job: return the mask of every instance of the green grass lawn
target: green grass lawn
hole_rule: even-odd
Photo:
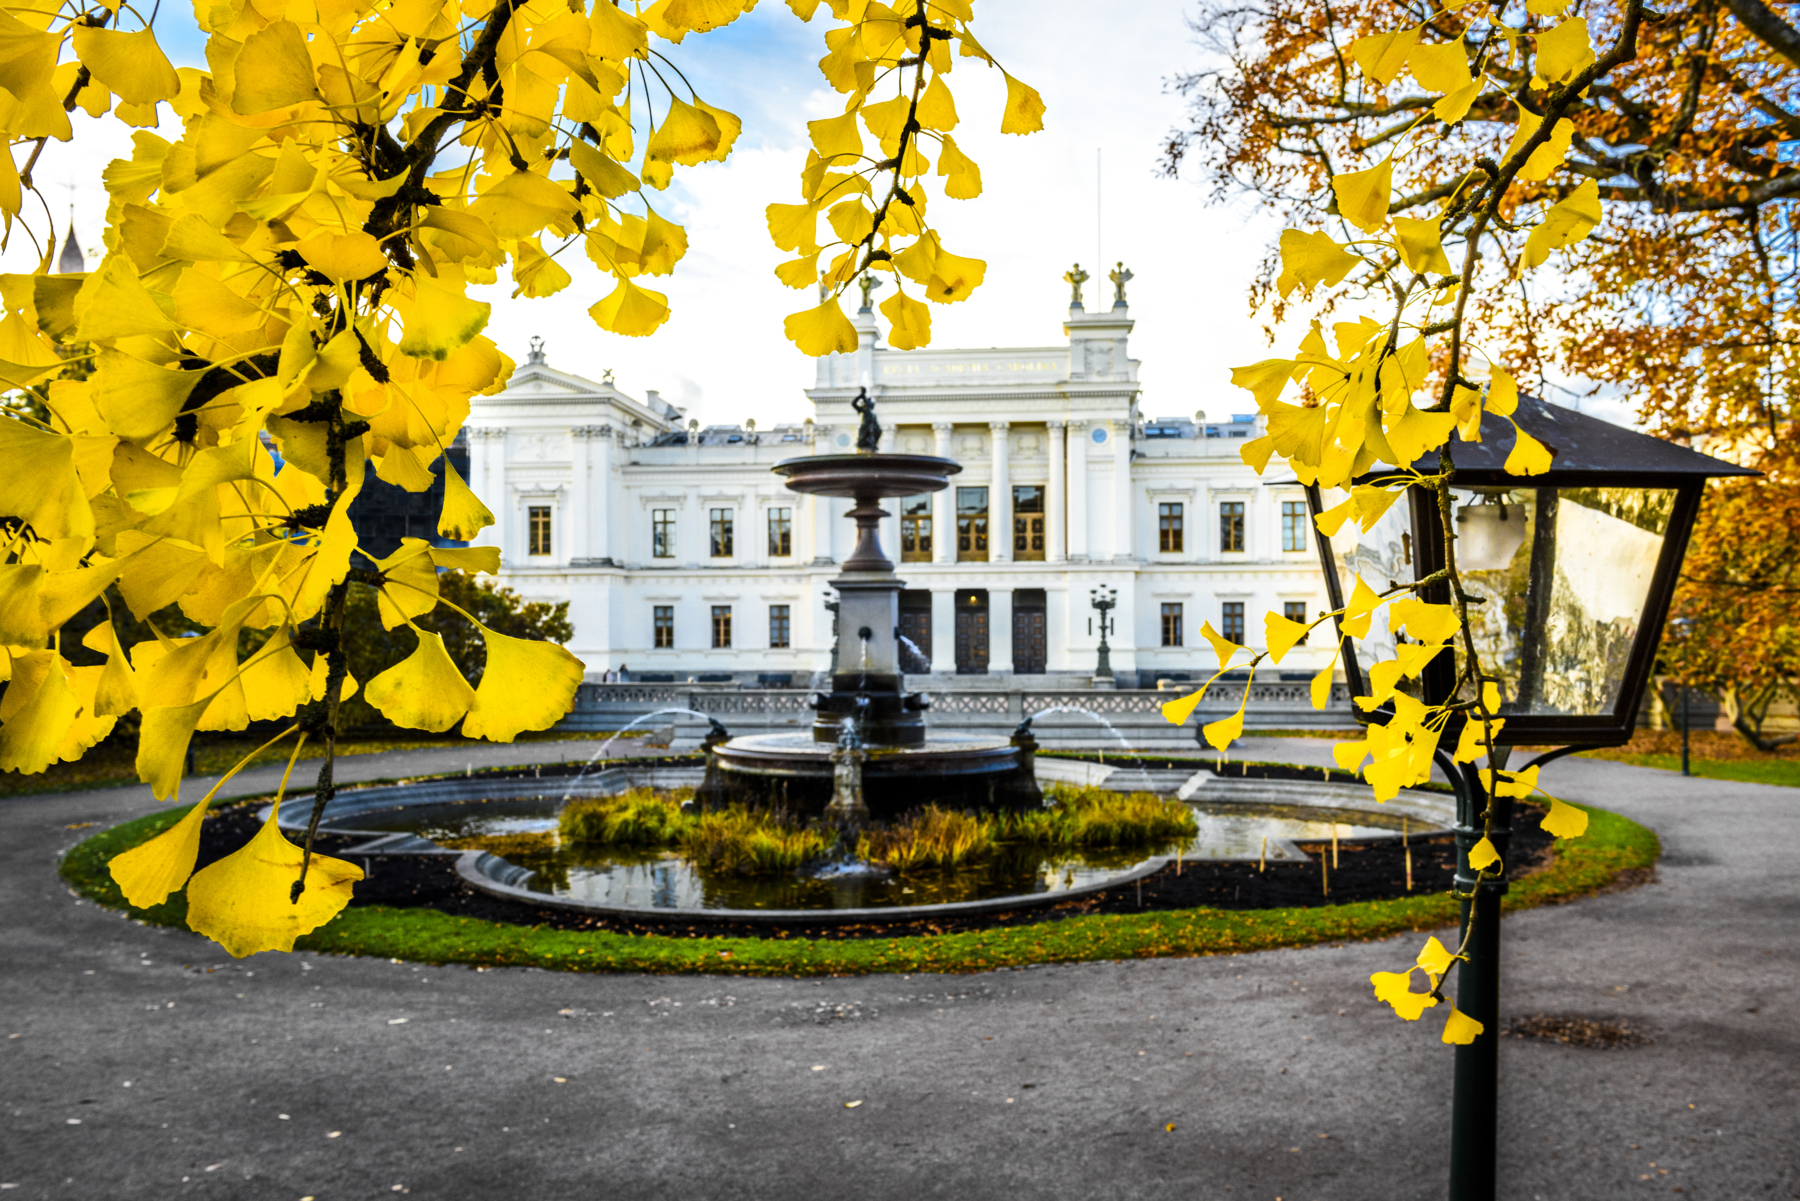
[[[1448,893],[1329,907],[1238,911],[1202,909],[1134,915],[1099,915],[951,935],[832,941],[797,938],[671,938],[505,925],[420,909],[352,908],[297,945],[312,951],[478,966],[533,966],[552,970],[805,976],[893,972],[967,972],[1034,963],[1225,954],[1384,937],[1402,932],[1438,929],[1456,922],[1456,902]],[[1571,900],[1611,885],[1622,873],[1654,865],[1661,848],[1654,832],[1611,812],[1589,808],[1590,826],[1583,839],[1559,841],[1553,865],[1514,882],[1505,902],[1509,910]],[[81,894],[112,908],[128,909],[105,867],[111,857],[171,826],[186,809],[176,807],[105,830],[73,848],[61,865],[62,876]],[[154,909],[133,911],[142,921],[184,927],[186,898],[179,894]]]
[[[1800,787],[1800,760],[1780,758],[1717,760],[1690,756],[1690,771],[1693,776],[1715,779],[1792,787]],[[1589,752],[1587,757],[1596,757],[1639,766],[1680,772],[1680,754],[1617,752]]]

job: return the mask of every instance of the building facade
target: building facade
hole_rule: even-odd
[[[651,391],[642,399],[551,367],[538,343],[501,394],[474,398],[468,429],[470,483],[497,517],[482,541],[501,548],[503,582],[531,599],[570,601],[574,651],[591,675],[625,666],[633,679],[803,686],[828,667],[833,637],[831,579],[854,541],[847,500],[791,494],[769,468],[791,456],[851,453],[859,420],[850,403],[865,385],[877,400],[883,450],[949,457],[963,466],[946,491],[887,503],[882,542],[906,582],[901,619],[910,675],[932,674],[938,687],[1026,678],[1066,686],[1093,676],[1100,635],[1092,598],[1112,594],[1111,662],[1120,687],[1205,678],[1216,666],[1202,624],[1254,647],[1263,644],[1263,614],[1316,618],[1326,600],[1300,486],[1259,479],[1237,452],[1259,430],[1252,416],[1143,419],[1137,361],[1129,357],[1130,314],[1122,299],[1106,312],[1069,308],[1060,345],[1007,349],[896,351],[884,346],[870,308],[858,313],[859,351],[818,360],[812,417],[801,425],[701,427]],[[1262,678],[1311,676],[1331,659],[1329,638],[1315,638]],[[1207,409],[1240,403],[1223,385],[1196,396]]]

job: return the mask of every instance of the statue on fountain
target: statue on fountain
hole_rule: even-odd
[[[860,824],[868,819],[868,811],[863,797],[862,766],[867,754],[863,747],[857,720],[853,717],[842,722],[836,748],[830,754],[833,770],[833,797],[825,812],[826,820],[840,824]]]
[[[882,428],[875,416],[875,400],[869,396],[867,387],[862,387],[859,392],[858,396],[851,401],[851,406],[861,417],[855,448],[861,453],[874,453],[878,451]]]

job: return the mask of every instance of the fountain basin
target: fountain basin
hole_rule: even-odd
[[[918,745],[868,746],[862,768],[863,800],[873,821],[888,821],[927,802],[950,808],[992,812],[1041,804],[1041,796],[1026,769],[1021,749],[1007,738],[931,733]],[[831,801],[833,780],[832,745],[818,742],[811,733],[787,732],[734,738],[712,749],[711,774],[721,792],[709,801],[777,809],[806,819],[820,816]]]

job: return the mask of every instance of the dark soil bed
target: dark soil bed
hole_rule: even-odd
[[[523,926],[570,930],[598,930],[679,938],[747,937],[754,938],[864,939],[962,932],[1063,920],[1079,916],[1196,909],[1245,910],[1325,906],[1441,893],[1450,889],[1456,860],[1452,835],[1411,838],[1412,890],[1406,888],[1406,851],[1397,840],[1339,843],[1337,867],[1330,867],[1330,843],[1301,843],[1310,863],[1269,863],[1262,871],[1254,861],[1191,861],[1168,867],[1136,883],[1058,904],[949,920],[859,924],[821,923],[775,927],[726,921],[682,923],[611,918],[505,900],[472,889],[455,874],[453,856],[375,856],[357,860],[370,874],[355,886],[352,905],[434,909],[452,915]],[[260,802],[218,808],[203,824],[199,866],[205,866],[243,845],[259,826]],[[1551,861],[1553,840],[1538,827],[1539,809],[1523,805],[1514,823],[1512,876],[1543,869]],[[365,838],[321,834],[316,847],[325,854],[339,855]]]

